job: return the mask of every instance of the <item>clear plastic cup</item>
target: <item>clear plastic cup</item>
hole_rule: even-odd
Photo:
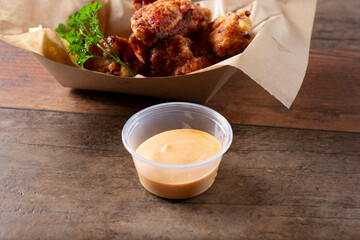
[[[125,147],[131,154],[141,183],[147,190],[156,195],[164,198],[173,199],[183,199],[196,196],[206,191],[214,182],[220,162],[224,153],[227,151],[231,144],[233,135],[231,127],[227,120],[217,112],[207,107],[196,104],[181,102],[174,102],[151,106],[137,113],[130,118],[123,127],[122,136],[123,143]],[[215,137],[219,142],[221,146],[221,150],[215,155],[202,161],[186,164],[166,164],[153,161],[145,158],[135,152],[141,143],[153,136],[162,132],[175,129],[193,129],[203,131],[208,133]]]

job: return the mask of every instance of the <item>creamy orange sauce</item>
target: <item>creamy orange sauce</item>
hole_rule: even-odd
[[[162,163],[171,164],[183,164],[192,163],[204,160],[218,153],[222,149],[219,143],[214,137],[207,133],[198,130],[186,129],[178,129],[160,133],[148,139],[139,146],[136,152],[140,155],[150,160]],[[182,199],[192,197],[202,193],[211,187],[217,174],[218,165],[221,158],[206,165],[184,170],[171,170],[158,167],[150,167],[145,164],[138,164],[137,169],[138,175],[141,183],[147,190],[156,195],[161,197],[173,199]]]
[[[216,177],[218,168],[217,167],[204,176],[200,178],[190,182],[185,182],[176,184],[170,183],[166,183],[163,181],[155,181],[155,180],[145,176],[138,171],[139,180],[144,187],[150,192],[156,195],[164,198],[173,199],[184,199],[193,197],[198,195],[204,192],[209,189],[212,185]]]
[[[140,155],[155,162],[170,164],[185,164],[192,163],[204,160],[214,155],[220,151],[221,147],[218,141],[214,137],[207,133],[198,130],[188,129],[178,129],[176,130],[172,130],[160,133],[148,139],[139,146],[136,152]]]

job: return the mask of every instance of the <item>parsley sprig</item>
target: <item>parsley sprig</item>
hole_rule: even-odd
[[[103,6],[102,3],[94,2],[83,6],[80,10],[69,17],[68,22],[66,27],[64,24],[59,24],[56,30],[60,36],[64,39],[66,39],[69,44],[68,48],[71,55],[77,55],[78,58],[75,63],[81,67],[84,67],[84,63],[90,58],[96,57],[102,59],[111,61],[119,64],[124,67],[134,76],[133,72],[125,63],[121,61],[119,57],[104,36],[100,28],[99,27],[98,10]],[[90,52],[89,48],[91,45],[95,45],[103,51],[110,58],[106,58],[102,56],[96,55]],[[110,52],[98,43],[102,38],[105,43],[109,48],[112,51]]]

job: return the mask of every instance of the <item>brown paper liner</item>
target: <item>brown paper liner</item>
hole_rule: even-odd
[[[45,68],[63,87],[114,92],[139,95],[173,99],[202,103],[207,101],[239,70],[230,66],[216,67],[207,71],[186,75],[179,77],[163,77],[157,78],[151,77],[143,78],[139,77],[133,78],[120,77],[106,74],[98,73],[84,69],[65,65],[49,59],[38,54],[33,54],[36,58]]]

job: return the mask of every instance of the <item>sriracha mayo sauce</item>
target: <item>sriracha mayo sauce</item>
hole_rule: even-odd
[[[211,135],[202,131],[190,129],[177,129],[160,133],[148,139],[141,144],[136,151],[140,155],[150,160],[161,163],[168,164],[187,164],[202,161],[217,154],[221,149],[219,142]],[[137,168],[140,181],[146,189],[156,195],[167,198],[178,199],[188,198],[199,194],[207,190],[212,184],[216,176],[218,164],[207,172],[197,172],[196,167],[188,172],[184,171],[180,175],[177,170],[167,170],[174,171],[174,176],[170,173],[163,174],[166,169],[152,169],[150,174],[143,174],[141,166]],[[191,179],[191,175],[201,176],[195,179]]]

